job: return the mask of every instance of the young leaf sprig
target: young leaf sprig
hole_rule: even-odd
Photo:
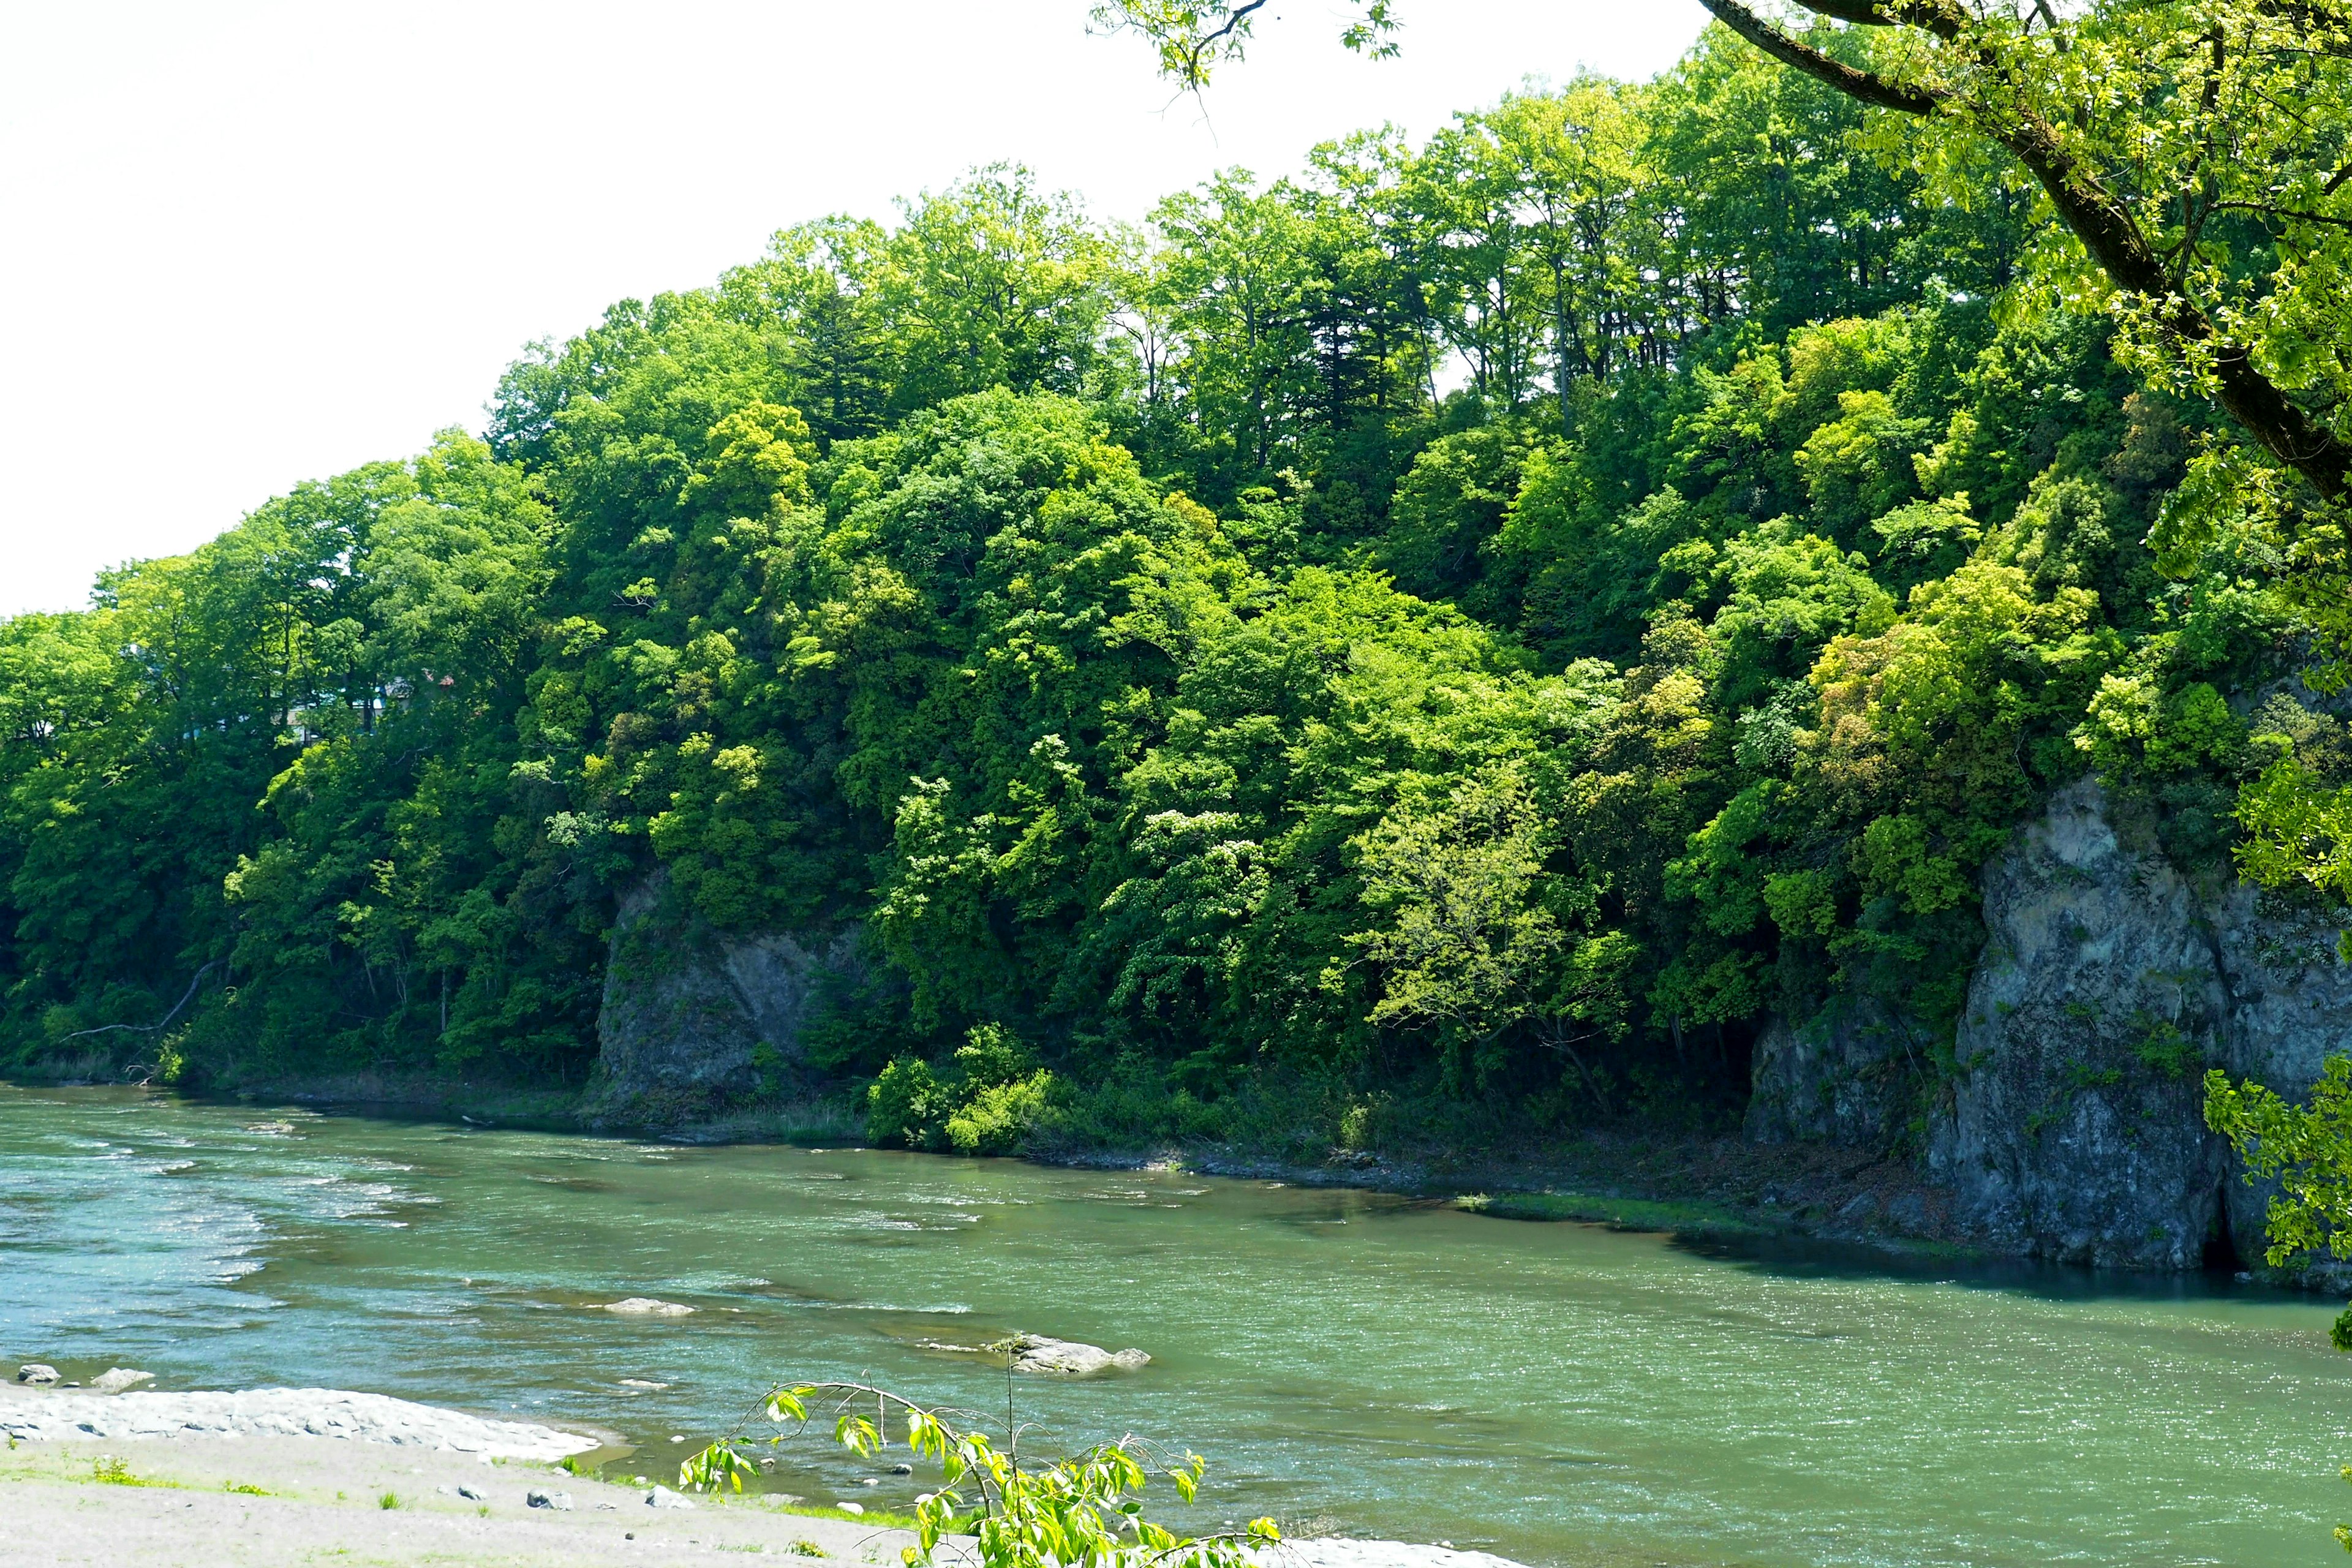
[[[1273,1519],[1255,1519],[1243,1531],[1198,1537],[1183,1535],[1147,1518],[1139,1495],[1155,1478],[1168,1480],[1183,1501],[1192,1501],[1207,1465],[1197,1453],[1174,1457],[1130,1436],[1040,1465],[1023,1464],[1016,1449],[962,1422],[961,1413],[925,1407],[885,1389],[852,1382],[777,1386],[761,1398],[754,1415],[772,1426],[789,1428],[764,1439],[770,1447],[785,1442],[812,1424],[811,1406],[831,1403],[835,1444],[868,1460],[890,1445],[887,1434],[895,1424],[908,1450],[940,1466],[944,1485],[917,1506],[917,1543],[901,1552],[908,1568],[933,1568],[940,1542],[951,1535],[969,1538],[977,1547],[977,1568],[1249,1568],[1249,1550],[1277,1543],[1282,1537]],[[740,1434],[720,1438],[679,1466],[680,1489],[710,1492],[740,1489],[759,1467],[749,1451],[760,1440]]]

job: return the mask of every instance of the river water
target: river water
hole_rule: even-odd
[[[2352,1458],[2352,1361],[2326,1348],[2328,1305],[2253,1289],[2046,1270],[1914,1267],[1826,1253],[1690,1247],[1660,1237],[1486,1219],[1396,1197],[1161,1173],[1092,1173],[873,1152],[679,1147],[194,1103],[141,1090],[0,1089],[0,1359],[51,1361],[74,1378],[119,1363],[155,1371],[163,1388],[320,1384],[612,1428],[640,1448],[622,1468],[653,1474],[726,1427],[772,1380],[856,1376],[935,1401],[1003,1412],[1005,1373],[923,1342],[974,1344],[1024,1330],[1152,1352],[1141,1373],[1077,1384],[1024,1379],[1011,1392],[1036,1445],[1139,1433],[1211,1458],[1199,1521],[1269,1514],[1343,1532],[1481,1546],[1536,1564],[2313,1564],[2342,1561],[2326,1528],[2352,1509],[2336,1465]],[[868,1470],[805,1438],[781,1452],[793,1490],[904,1504],[915,1482],[857,1487]],[[691,1317],[627,1318],[596,1309],[634,1294],[693,1305]]]

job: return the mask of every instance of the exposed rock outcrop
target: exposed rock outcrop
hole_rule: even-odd
[[[1984,873],[1986,942],[1955,1044],[1961,1072],[1930,1143],[1929,1171],[1953,1188],[1960,1215],[2002,1248],[2080,1264],[2171,1269],[2259,1257],[2265,1194],[2244,1184],[2230,1150],[2203,1126],[2201,1075],[2210,1065],[2259,1079],[2292,1097],[2308,1089],[2328,1053],[2352,1048],[2352,975],[2335,957],[2335,932],[2278,908],[2220,868],[2187,872],[2166,858],[2146,813],[2110,802],[2094,781],[2062,790]]]
[[[624,900],[613,931],[599,1021],[601,1084],[583,1110],[593,1125],[675,1126],[803,1088],[808,1075],[800,1037],[827,976],[852,976],[858,971],[859,931],[853,925],[825,935],[722,932],[687,910],[659,871]]]
[[[1952,1046],[1958,1070],[1927,1115],[1927,1174],[1950,1191],[1955,1218],[2000,1250],[2083,1264],[2165,1270],[2260,1261],[2268,1190],[2249,1185],[2229,1148],[2202,1123],[2202,1072],[2214,1066],[2297,1097],[2315,1080],[2328,1054],[2352,1051],[2352,970],[2336,960],[2335,930],[2235,879],[2225,864],[2185,868],[2164,853],[2153,815],[2084,781],[2057,793],[1982,874],[1986,938]],[[1866,999],[1840,999],[1801,1027],[1776,1019],[1758,1041],[1747,1134],[1751,1141],[1889,1147],[1933,1086],[1931,1040],[1891,1007]]]
[[[1801,1027],[1775,1016],[1755,1046],[1754,1084],[1744,1128],[1748,1141],[1760,1143],[1822,1142],[1863,1148],[1885,1148],[1903,1128],[1925,1045],[1915,1024],[1872,999],[1838,999]]]

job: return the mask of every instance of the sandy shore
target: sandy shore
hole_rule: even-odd
[[[912,1537],[901,1530],[796,1513],[782,1497],[695,1498],[691,1508],[652,1507],[646,1489],[569,1475],[552,1461],[599,1447],[595,1438],[530,1424],[494,1420],[383,1396],[329,1390],[105,1394],[0,1386],[0,1561],[32,1568],[206,1568],[309,1563],[592,1568],[709,1562],[715,1553],[771,1555],[855,1564],[897,1564]],[[1289,1543],[1267,1556],[1265,1568],[1517,1568],[1488,1554],[1388,1542],[1328,1540]],[[532,1492],[568,1500],[569,1507],[530,1507]]]

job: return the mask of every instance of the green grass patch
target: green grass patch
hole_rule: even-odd
[[[273,1494],[255,1485],[224,1481],[223,1489],[226,1493],[257,1497],[268,1497]]]
[[[1466,1212],[1497,1218],[1539,1222],[1568,1222],[1595,1224],[1623,1231],[1678,1233],[1759,1234],[1766,1227],[1718,1205],[1702,1203],[1620,1198],[1581,1194],[1541,1193],[1473,1194],[1457,1198],[1454,1206]]]
[[[112,1456],[102,1456],[93,1462],[91,1479],[95,1483],[107,1485],[180,1489],[179,1483],[140,1477],[131,1472],[121,1459]]]
[[[919,1521],[914,1515],[879,1508],[867,1508],[861,1513],[852,1513],[830,1505],[792,1504],[785,1507],[782,1511],[793,1516],[873,1524],[911,1530],[919,1527]]]

